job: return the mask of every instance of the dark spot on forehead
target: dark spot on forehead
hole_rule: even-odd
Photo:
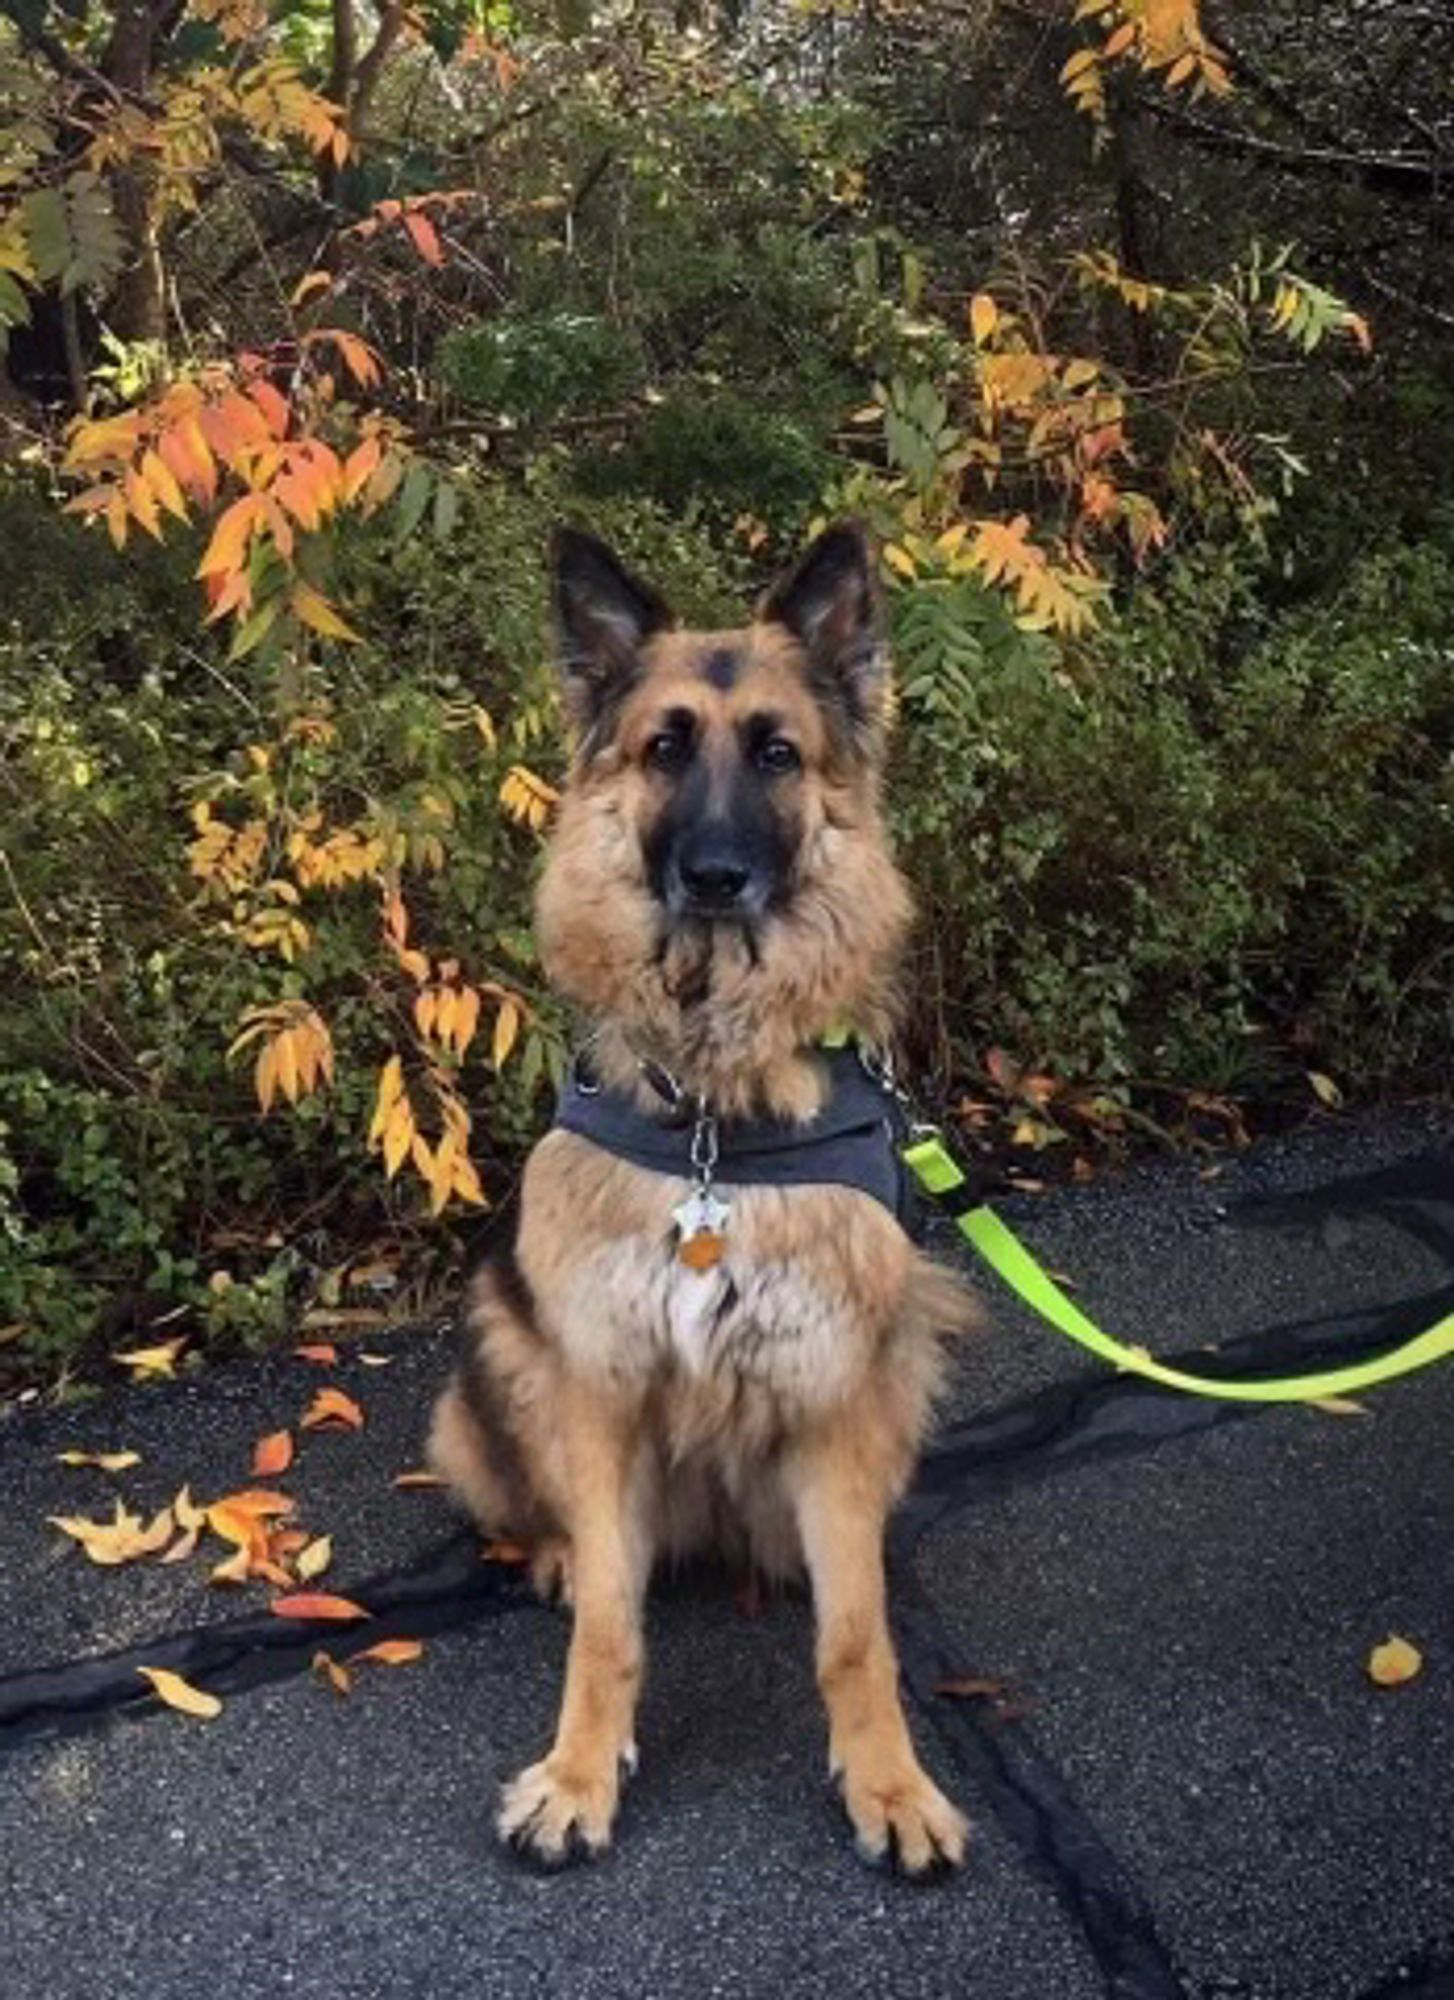
[[[742,664],[734,652],[726,648],[717,648],[708,653],[701,662],[699,668],[700,676],[719,693],[728,693],[734,687]]]

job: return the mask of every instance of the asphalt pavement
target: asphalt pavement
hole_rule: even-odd
[[[976,1822],[965,1872],[925,1888],[862,1867],[827,1783],[806,1603],[782,1594],[748,1616],[724,1579],[667,1579],[653,1594],[641,1757],[608,1858],[554,1877],[533,1873],[496,1848],[489,1824],[497,1784],[548,1741],[568,1629],[505,1566],[484,1562],[438,1492],[397,1490],[392,1476],[419,1463],[430,1400],[450,1361],[448,1328],[406,1328],[365,1341],[389,1363],[370,1368],[346,1345],[334,1370],[281,1355],[60,1410],[0,1417],[5,1501],[0,1526],[0,1994],[7,2000],[241,2000],[480,1996],[891,1996],[891,2000],[1445,2000],[1454,1995],[1454,1361],[1363,1395],[1364,1411],[1246,1407],[1174,1395],[1108,1372],[984,1279],[991,1328],[964,1348],[939,1435],[891,1538],[895,1612],[914,1728],[929,1766]],[[1089,1189],[997,1204],[1107,1330],[1202,1370],[1286,1371],[1379,1351],[1454,1308],[1454,1117],[1431,1109],[1319,1126],[1253,1150],[1208,1179],[1190,1162],[1148,1166]],[[297,1417],[322,1380],[342,1385],[366,1410],[363,1432],[312,1434],[282,1483],[336,1552],[325,1583],[373,1610],[367,1636],[422,1635],[422,1659],[363,1671],[342,1699],[308,1671],[319,1633],[268,1616],[265,1590],[208,1587],[203,1561],[97,1568],[46,1525],[46,1515],[161,1506],[186,1481],[203,1501],[246,1484],[253,1440]],[[224,1700],[206,1723],[163,1710],[146,1693],[137,1665],[172,1666]],[[1364,1661],[1391,1631],[1420,1647],[1423,1671],[1396,1690],[1372,1685]],[[60,1465],[64,1448],[138,1450],[143,1464],[119,1475]],[[938,1692],[964,1678],[996,1682],[999,1694]]]

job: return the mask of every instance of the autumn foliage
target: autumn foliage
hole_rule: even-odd
[[[0,334],[30,398],[11,469],[86,532],[106,575],[164,601],[169,679],[93,705],[145,769],[167,841],[126,917],[105,905],[121,866],[64,950],[55,887],[10,880],[21,953],[76,1072],[63,1083],[27,1052],[3,1115],[13,1130],[100,1133],[6,1183],[0,1129],[0,1221],[41,1244],[0,1311],[26,1338],[99,1322],[111,1280],[65,1292],[70,1203],[119,1202],[137,1288],[187,1305],[189,1335],[280,1331],[301,1295],[326,1316],[384,1309],[354,1275],[490,1205],[561,1067],[571,1031],[541,984],[527,933],[529,878],[557,796],[561,743],[541,615],[540,546],[549,520],[571,510],[618,534],[694,616],[727,617],[829,508],[859,512],[877,532],[900,669],[903,840],[936,921],[916,1053],[939,1075],[988,1077],[982,1101],[1037,1150],[1118,1127],[1154,1032],[1127,1029],[1107,946],[1017,967],[1012,897],[1045,895],[1046,929],[1077,919],[1045,805],[1021,809],[1022,741],[1083,740],[1052,705],[1116,679],[1120,622],[1211,549],[1265,562],[1277,509],[1306,479],[1295,419],[1335,372],[1351,397],[1382,358],[1368,307],[1343,300],[1337,262],[1225,217],[1174,256],[1157,244],[1156,142],[1270,144],[1235,122],[1265,83],[1243,51],[1220,46],[1195,0],[1049,0],[952,27],[913,5],[862,21],[811,6],[764,30],[759,63],[724,19],[702,35],[649,6],[571,26],[509,5],[268,11],[247,0],[196,0],[180,11],[66,8],[13,9],[0,57]],[[962,185],[918,88],[937,65],[1015,84],[1056,157],[1053,203],[1002,139],[964,140]],[[27,768],[64,797],[59,822],[122,841],[62,670],[16,726]],[[165,1107],[125,1196],[86,1161],[117,1147],[131,1104]],[[1294,995],[1272,994],[1298,1077],[1336,1068]],[[1008,1042],[1015,1076],[1054,1076],[1051,1096],[1028,1106],[985,1065]],[[778,62],[820,70],[833,114],[781,88]],[[144,917],[146,936],[107,972],[107,930]],[[1157,946],[1133,981],[1164,1014]],[[1226,936],[1254,923],[1242,889],[1227,891]],[[1204,966],[1237,957],[1208,921]],[[1108,863],[1103,902],[1118,909],[1127,870]],[[1192,1084],[1223,1103],[1218,1062]],[[187,1216],[185,1246],[149,1225]],[[144,1331],[123,1352],[169,1352]],[[164,1006],[166,1033],[131,1027]]]

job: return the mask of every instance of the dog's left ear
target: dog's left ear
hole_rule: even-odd
[[[811,682],[818,697],[845,717],[858,750],[871,754],[882,738],[888,668],[870,551],[864,531],[857,522],[847,521],[831,525],[813,542],[798,564],[771,587],[757,615],[765,622],[779,623],[795,636],[807,657]]]
[[[552,595],[566,702],[577,728],[584,734],[603,721],[639,675],[639,650],[650,636],[674,622],[669,606],[655,590],[632,575],[604,542],[578,529],[563,526],[553,534],[551,549]]]

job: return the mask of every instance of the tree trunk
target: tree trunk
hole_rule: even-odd
[[[115,214],[131,242],[134,258],[121,275],[111,301],[108,315],[118,336],[126,341],[165,341],[166,329],[165,283],[155,208],[155,176],[147,165],[136,163],[114,169],[110,180]],[[149,89],[158,21],[144,0],[121,0],[101,66],[103,75],[124,97],[143,98]]]

